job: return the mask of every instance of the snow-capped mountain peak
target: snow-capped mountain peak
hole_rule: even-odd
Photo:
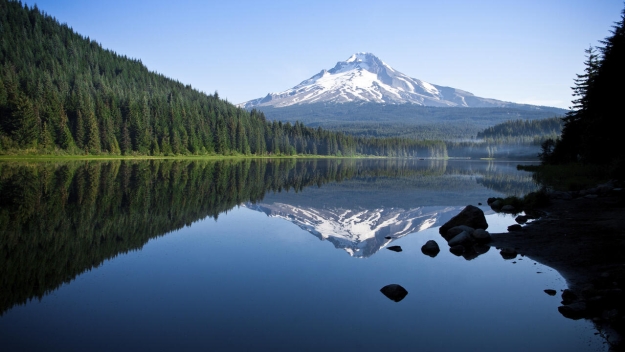
[[[292,88],[278,93],[271,93],[264,97],[239,104],[242,108],[250,108],[261,106],[283,107],[297,104],[367,102],[394,104],[408,103],[427,106],[491,107],[496,106],[504,106],[510,103],[490,99],[480,98],[470,93],[453,88],[440,86],[410,77],[396,70],[371,53],[362,52],[353,54],[346,61],[340,61],[332,68],[328,70],[324,69],[317,74],[304,81]]]

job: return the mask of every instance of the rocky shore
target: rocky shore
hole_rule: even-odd
[[[521,255],[555,269],[566,279],[569,289],[559,293],[562,297],[562,305],[558,309],[564,317],[572,319],[591,319],[614,350],[623,350],[625,346],[623,339],[625,331],[625,197],[622,190],[611,183],[591,189],[578,192],[554,192],[548,193],[550,204],[540,209],[541,213],[540,218],[523,225],[509,227],[509,232],[491,234],[490,246],[499,249],[504,258]],[[519,222],[523,223],[528,219],[520,218]]]

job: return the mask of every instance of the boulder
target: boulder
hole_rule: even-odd
[[[517,216],[515,219],[516,222],[520,224],[524,224],[528,221],[528,217],[526,216]]]
[[[447,231],[453,227],[457,226],[464,225],[468,226],[472,228],[480,228],[484,229],[489,228],[485,218],[483,211],[477,207],[471,205],[467,205],[460,213],[455,216],[442,226],[439,228],[439,232],[441,235],[445,235]]]
[[[545,289],[544,292],[548,294],[550,296],[555,296],[557,292],[556,290],[550,289]]]
[[[497,201],[497,198],[493,197],[491,197],[487,199],[487,204],[490,205],[494,202]]]
[[[500,250],[500,254],[503,258],[507,260],[516,258],[517,254],[516,250],[512,248],[504,248]]]
[[[510,205],[504,205],[501,209],[500,211],[506,213],[516,213],[516,208],[514,206]]]
[[[456,246],[457,245],[461,245],[471,241],[471,236],[465,231],[464,231],[452,238],[448,243],[450,247]]]
[[[450,247],[450,252],[455,255],[458,256],[462,255],[464,253],[465,249],[466,248],[462,245],[455,245],[457,246]]]
[[[481,255],[489,251],[491,247],[487,245],[481,243],[477,243],[473,246],[473,250],[479,255]]]
[[[395,252],[402,252],[402,250],[401,246],[389,246],[391,247],[387,247],[387,249]]]
[[[440,249],[437,243],[433,240],[428,240],[422,247],[421,249],[422,253],[429,256],[433,258],[434,257],[440,252]]]
[[[483,229],[476,229],[471,235],[474,240],[481,243],[489,242],[491,239],[489,232]]]
[[[468,226],[462,225],[461,226],[457,226],[453,227],[446,232],[446,233],[442,235],[444,239],[448,242],[459,234],[463,232],[468,232],[466,233],[472,234],[474,230],[474,229]]]
[[[562,294],[562,304],[566,304],[565,305],[569,304],[578,300],[578,296],[571,290],[569,289],[565,289]]]
[[[408,293],[408,291],[400,285],[396,284],[392,284],[385,286],[381,289],[380,290],[385,296],[395,302],[398,302],[404,299]]]
[[[508,226],[507,230],[510,232],[511,231],[518,231],[522,229],[522,226],[518,224],[514,224],[509,226]]]

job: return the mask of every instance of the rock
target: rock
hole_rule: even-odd
[[[450,247],[454,247],[453,246],[465,244],[467,242],[471,241],[471,236],[465,231],[464,231],[452,238],[448,243]]]
[[[460,213],[455,216],[442,226],[438,229],[440,234],[445,235],[447,231],[451,228],[456,226],[465,225],[475,229],[476,228],[488,229],[488,224],[485,219],[484,212],[480,209],[471,205],[467,205]]]
[[[562,294],[562,304],[566,304],[565,305],[569,304],[578,300],[578,298],[576,294],[572,291],[569,289],[565,289]]]
[[[520,224],[524,224],[528,221],[528,217],[526,216],[517,216],[515,219],[516,222]]]
[[[486,230],[482,229],[476,229],[471,235],[473,239],[474,239],[478,242],[483,243],[488,242],[492,239],[490,235]]]
[[[387,297],[395,302],[399,302],[405,298],[408,293],[408,291],[400,285],[396,284],[392,284],[385,286],[379,290]]]
[[[584,196],[584,198],[589,199],[593,199],[598,197],[598,195],[596,194],[588,194]]]
[[[497,200],[497,198],[491,197],[487,199],[487,204],[490,205]]]
[[[516,208],[514,206],[510,205],[505,205],[501,208],[501,212],[508,213],[514,213],[516,212]]]
[[[550,289],[545,289],[544,292],[548,294],[550,296],[555,296],[557,292],[556,290]]]
[[[473,250],[479,255],[485,254],[485,253],[489,251],[491,247],[487,245],[479,243],[478,243],[473,246]]]
[[[386,236],[383,238],[388,239],[392,239],[392,237],[390,236]]]
[[[470,234],[473,233],[474,229],[468,226],[462,225],[458,226],[456,226],[449,229],[443,236],[447,241],[451,240],[453,238],[464,231],[465,231]]]
[[[478,203],[479,206],[483,205],[481,204],[483,203]]]
[[[570,319],[577,320],[583,318],[586,312],[586,304],[583,302],[576,302],[576,303],[568,305],[558,307],[558,311],[565,317]]]
[[[518,231],[522,229],[522,226],[518,224],[516,224],[508,226],[507,230],[510,232],[511,231]]]
[[[437,243],[433,240],[428,240],[422,247],[421,249],[422,253],[429,256],[433,258],[434,257],[440,252],[440,249]]]
[[[387,249],[395,252],[402,252],[402,250],[401,246],[389,246],[391,247],[387,247]]]
[[[507,260],[516,258],[517,254],[516,250],[512,248],[504,248],[500,250],[500,254],[503,258]]]
[[[462,255],[463,258],[468,261],[472,260],[478,257],[479,255],[480,254],[476,252],[472,246],[470,247],[465,247],[463,252]]]
[[[451,253],[457,256],[459,256],[463,254],[465,250],[465,247],[461,245],[457,245],[455,246],[449,248],[451,249],[449,249]]]

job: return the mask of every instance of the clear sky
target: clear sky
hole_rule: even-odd
[[[570,107],[572,85],[575,74],[582,73],[585,49],[605,38],[624,7],[623,0],[438,0],[422,1],[418,0],[354,1],[349,0],[267,1],[131,0],[84,1],[74,0],[24,0],[30,6],[37,4],[39,9],[117,53],[140,59],[148,68],[208,93],[216,92],[234,104],[288,89],[324,69],[328,69],[356,52],[371,52],[400,72],[431,83],[462,89],[480,96],[515,102],[563,107]]]

